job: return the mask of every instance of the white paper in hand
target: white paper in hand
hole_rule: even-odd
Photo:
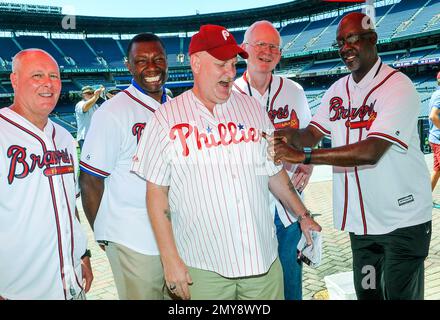
[[[306,238],[303,233],[296,250],[298,254],[297,258],[305,263],[311,267],[315,268],[319,266],[321,262],[322,254],[322,236],[320,232],[315,231],[311,231],[312,245],[308,246]]]

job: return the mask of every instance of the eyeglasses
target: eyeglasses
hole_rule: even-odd
[[[277,45],[260,41],[259,41],[254,44],[251,44],[247,42],[244,44],[248,44],[254,47],[258,51],[262,51],[268,48],[270,52],[275,53],[280,53],[281,51],[281,49],[279,45]]]
[[[352,45],[356,43],[363,37],[370,34],[375,33],[372,31],[367,32],[358,34],[353,34],[344,39],[335,40],[335,41],[332,45],[333,48],[336,49],[340,49],[346,44]]]

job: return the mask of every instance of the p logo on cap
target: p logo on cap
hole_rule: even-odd
[[[227,39],[230,35],[228,31],[226,30],[222,30],[222,34],[225,41],[227,41]]]
[[[238,45],[233,35],[225,28],[221,26],[208,24],[208,25],[201,25],[199,32],[193,35],[189,47],[189,55],[202,51],[206,51],[216,59],[224,61],[231,59],[239,55],[245,59],[249,58],[247,52]]]

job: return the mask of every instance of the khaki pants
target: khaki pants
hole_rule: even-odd
[[[109,260],[118,293],[119,299],[124,300],[157,300],[170,299],[164,281],[163,270],[159,255],[155,256],[142,254],[134,251],[122,245],[109,241],[105,251]]]
[[[189,272],[193,282],[189,287],[192,300],[284,300],[283,278],[283,274],[279,258],[277,258],[271,266],[268,272],[264,274],[255,276],[236,278],[226,278],[215,272],[188,267]]]

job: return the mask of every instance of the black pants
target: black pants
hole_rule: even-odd
[[[359,300],[424,300],[424,261],[428,255],[431,233],[431,221],[418,225],[399,229],[384,235],[356,235],[350,232],[350,237],[353,256],[353,266],[355,290]]]

